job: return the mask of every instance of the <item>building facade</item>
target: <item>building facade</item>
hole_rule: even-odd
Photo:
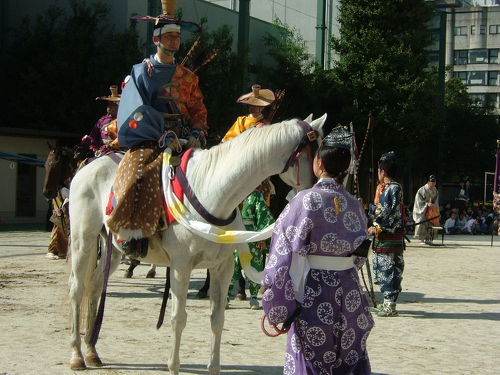
[[[431,23],[432,37],[433,43],[431,47],[430,57],[431,63],[437,64],[439,59],[439,36],[444,31],[440,29],[440,12],[444,12],[446,20],[445,34],[446,38],[445,47],[445,64],[452,67],[452,76],[460,79],[466,86],[470,95],[478,104],[484,106],[489,105],[499,108],[500,86],[500,64],[499,60],[500,46],[500,6],[495,6],[494,1],[477,1],[473,4],[482,3],[492,6],[464,6],[463,2],[449,1],[447,2],[437,2],[438,8],[435,16]]]

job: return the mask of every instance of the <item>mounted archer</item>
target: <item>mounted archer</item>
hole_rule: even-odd
[[[156,53],[133,67],[129,77],[125,81],[118,116],[118,138],[120,145],[129,148],[119,166],[113,188],[117,203],[108,221],[111,230],[123,240],[125,251],[131,255],[144,256],[147,251],[149,238],[162,228],[160,221],[162,200],[159,182],[160,156],[162,148],[168,147],[175,152],[181,152],[178,136],[187,139],[187,147],[199,147],[205,144],[207,126],[207,113],[203,100],[203,96],[198,86],[198,77],[182,64],[176,64],[174,56],[180,46],[181,31],[200,32],[200,26],[192,22],[181,21],[174,18],[176,1],[162,1],[163,13],[156,17],[131,17],[135,19],[155,22],[152,40],[156,47]]]

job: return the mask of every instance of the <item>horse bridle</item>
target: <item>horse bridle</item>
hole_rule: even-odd
[[[314,157],[318,148],[318,144],[317,141],[318,137],[318,133],[308,123],[304,121],[297,121],[302,130],[304,130],[304,134],[299,143],[292,152],[285,165],[281,173],[285,173],[289,168],[294,166],[297,162],[297,169],[298,167],[298,160],[303,152],[307,152],[309,156],[311,164],[311,171]],[[297,184],[300,185],[300,182],[297,176]]]

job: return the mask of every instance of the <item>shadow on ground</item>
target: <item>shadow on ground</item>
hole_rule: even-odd
[[[228,375],[254,375],[258,374],[273,375],[279,375],[283,374],[283,366],[254,366],[232,365],[221,365],[221,374]],[[117,363],[115,364],[105,364],[105,369],[116,370],[128,370],[133,373],[137,371],[168,371],[168,367],[164,364],[139,364]],[[181,374],[207,374],[207,369],[206,365],[194,364],[182,364],[180,371]],[[383,373],[376,373],[372,372],[372,375],[390,375]]]

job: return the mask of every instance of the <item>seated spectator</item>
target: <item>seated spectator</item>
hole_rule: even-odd
[[[472,234],[474,235],[480,233],[480,230],[479,223],[476,217],[470,217],[467,221],[465,226],[465,230],[467,234]]]
[[[465,233],[465,226],[467,222],[467,218],[465,212],[461,212],[455,223],[460,233]]]
[[[456,213],[454,212],[452,212],[450,217],[446,220],[444,225],[445,233],[448,234],[455,234],[459,232],[459,230],[456,225]]]

